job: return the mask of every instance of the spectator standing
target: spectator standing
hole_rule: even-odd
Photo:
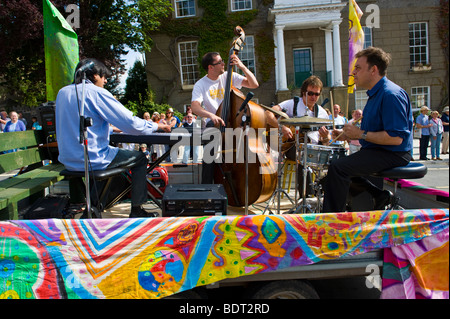
[[[442,121],[439,117],[439,115],[438,111],[432,111],[431,116],[430,122],[431,126],[429,130],[430,130],[431,152],[432,160],[441,160],[440,155],[441,137],[442,139],[443,127]]]
[[[179,126],[178,121],[180,121],[174,114],[173,108],[168,108],[166,111],[166,116],[165,120],[167,124],[171,127],[171,130]],[[175,161],[176,163],[177,157],[178,149],[172,149],[172,150],[166,160],[168,162]],[[170,150],[170,146],[169,145],[165,145],[165,150],[166,152]]]
[[[421,113],[416,119],[416,127],[421,129],[421,134],[419,150],[420,152],[420,160],[429,160],[429,158],[427,158],[427,150],[429,145],[430,139],[430,133],[429,129],[432,125],[429,122],[429,120],[428,113],[430,109],[426,106],[422,106],[420,111]]]
[[[5,126],[8,121],[10,121],[10,117],[9,119],[7,112],[3,110],[0,113],[0,128],[2,133],[3,131]]]
[[[23,117],[23,113],[21,112],[17,112],[18,114],[19,120],[23,122],[25,124],[25,128],[27,128],[28,123],[26,119]]]
[[[143,115],[143,119],[148,120],[146,121],[151,121],[151,118],[149,112],[145,112]]]
[[[38,123],[37,118],[38,117],[32,117],[32,124],[31,129],[34,130],[42,130],[42,126]]]
[[[349,143],[349,154],[352,154],[360,150],[361,146],[361,145],[358,139],[354,139],[356,140],[351,140]],[[352,112],[352,119],[349,121],[349,125],[350,124],[361,119],[362,117],[362,111],[361,109],[357,109]],[[355,125],[360,128],[361,127],[361,123],[359,122],[356,124]]]
[[[187,122],[183,123],[183,127],[189,129],[193,130],[195,123],[194,119],[194,115],[192,113],[188,113],[185,117]],[[188,161],[190,157],[191,145],[185,145],[184,148],[183,158],[182,163],[187,164]],[[197,145],[193,145],[193,162],[195,163],[199,163],[198,158],[199,150],[199,146]]]
[[[25,124],[21,121],[19,119],[17,112],[13,111],[9,114],[11,120],[7,122],[4,128],[4,133],[10,132],[25,131],[26,129]],[[5,153],[15,152],[18,150],[16,149],[12,149],[14,150],[5,151]]]
[[[448,154],[449,152],[449,106],[445,106],[443,110],[443,112],[441,118],[443,125],[444,133],[443,131],[442,149],[442,153],[440,154]]]
[[[334,119],[333,119],[333,115],[331,115],[328,117],[334,121],[334,125],[337,126],[343,126],[348,123],[348,121],[344,116],[340,115],[341,113],[341,109],[340,105],[336,104],[334,104],[333,107],[334,115]],[[333,141],[332,146],[337,146],[344,147],[345,142],[343,141]]]
[[[13,111],[9,114],[11,120],[7,122],[4,128],[4,132],[24,131],[26,130],[26,128],[25,124],[21,121],[19,121],[18,113],[14,111]]]

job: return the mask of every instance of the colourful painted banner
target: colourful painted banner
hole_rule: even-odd
[[[443,232],[448,233],[449,209],[431,209],[427,210],[359,212],[328,214],[230,216],[222,217],[189,217],[144,219],[24,220],[0,222],[0,298],[84,298],[159,298],[196,287],[226,279],[279,270],[284,268],[315,263],[320,261],[361,254],[372,250],[409,244]]]
[[[381,299],[449,299],[449,234],[448,230],[415,242],[385,249],[384,256],[382,291]]]
[[[410,189],[424,194],[431,195],[439,196],[448,198],[449,196],[449,192],[437,189],[431,188],[419,183],[408,180],[401,179],[397,181],[400,188]],[[388,178],[385,178],[385,180],[393,182],[393,180]]]

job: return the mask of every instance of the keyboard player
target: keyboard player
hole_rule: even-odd
[[[100,170],[131,165],[132,178],[131,187],[131,208],[130,217],[155,217],[155,213],[148,213],[141,207],[147,200],[146,173],[148,161],[145,155],[138,151],[121,149],[109,145],[109,128],[111,124],[127,134],[140,135],[151,134],[157,130],[170,131],[170,126],[152,122],[136,117],[118,101],[114,97],[104,86],[111,75],[110,70],[101,62],[95,59],[84,59],[77,64],[76,71],[75,84],[68,85],[59,91],[56,101],[56,133],[58,137],[59,160],[69,171],[84,171],[84,148],[80,141],[80,117],[78,102],[81,98],[82,87],[81,82],[83,72],[76,72],[84,66],[86,76],[84,114],[85,118],[92,117],[92,126],[87,127],[88,143],[88,152],[90,164],[93,170]]]

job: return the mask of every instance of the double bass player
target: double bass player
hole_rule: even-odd
[[[216,113],[224,98],[227,74],[225,70],[225,64],[222,58],[218,52],[207,52],[202,59],[202,66],[208,73],[195,83],[192,94],[191,105],[193,113],[201,117],[207,118],[206,127],[210,127],[222,125],[225,126],[224,120],[216,114]],[[244,73],[244,77],[234,71],[232,81],[234,87],[239,89],[243,87],[254,89],[260,86],[254,75],[242,62],[235,54],[230,57],[230,66],[237,66]],[[214,162],[206,164],[203,159],[202,168],[202,184],[212,184],[214,176]]]

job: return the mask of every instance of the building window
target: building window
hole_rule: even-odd
[[[416,66],[419,64],[425,65],[429,63],[428,50],[428,27],[426,22],[422,22],[418,23],[409,23],[409,36],[410,58],[410,67]]]
[[[255,59],[254,41],[254,37],[253,36],[249,36],[247,35],[245,39],[245,44],[242,49],[239,53],[238,55],[240,59],[252,73],[256,76]],[[243,75],[242,71],[236,67],[237,71],[238,72]]]
[[[371,27],[363,26],[364,38],[364,42],[363,49],[365,49],[371,46],[373,46],[372,35],[372,29]]]
[[[252,0],[231,0],[232,10],[233,11],[251,10],[252,8]]]
[[[355,109],[359,109],[363,110],[367,102],[368,98],[366,91],[367,90],[357,90],[359,91],[355,91]]]
[[[175,1],[176,11],[175,9],[177,18],[187,17],[191,17],[196,15],[195,8],[195,0],[177,0]]]
[[[190,85],[194,85],[197,80],[198,80],[199,74],[197,59],[198,57],[197,42],[193,41],[194,42],[183,42],[179,43],[179,51],[181,74],[181,82],[183,86]]]
[[[418,108],[420,108],[425,105],[426,106],[430,107],[430,87],[424,86],[426,87],[412,87],[411,90],[411,104],[413,109]]]
[[[293,52],[294,62],[294,66],[295,86],[300,87],[305,79],[312,75],[312,54],[310,48],[305,48],[303,49],[295,49]]]

